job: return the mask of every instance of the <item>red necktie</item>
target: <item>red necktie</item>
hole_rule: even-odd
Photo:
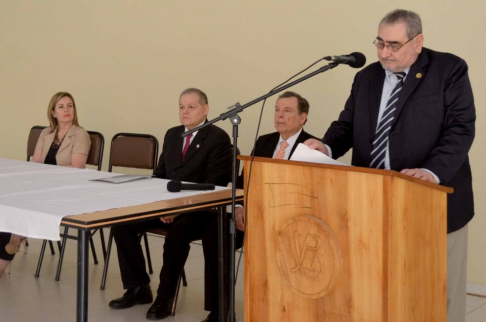
[[[185,161],[184,160],[184,158],[191,142],[190,141],[193,135],[194,134],[189,134],[191,135],[186,136],[186,139],[185,144],[183,149],[181,162]]]

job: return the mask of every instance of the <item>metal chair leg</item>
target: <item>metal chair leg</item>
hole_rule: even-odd
[[[187,287],[188,283],[187,285],[187,281],[185,273],[185,269],[183,268],[181,275],[182,276],[183,286],[186,287]]]
[[[100,289],[103,290],[105,290],[106,280],[107,276],[107,272],[109,264],[109,262],[111,251],[113,239],[113,230],[114,229],[110,228],[110,232],[108,242],[108,244],[106,256],[104,266],[102,278],[102,281]]]
[[[104,261],[106,261],[106,256],[107,254],[105,241],[103,228],[99,228],[100,237],[101,241],[103,256]]]
[[[51,252],[51,255],[55,255],[55,252],[52,241],[49,240],[49,244]]]
[[[180,287],[182,278],[182,272],[179,276],[176,290],[172,306],[171,311],[171,316],[174,316],[177,304]]]
[[[147,233],[143,233],[143,237],[146,251],[147,261],[148,266],[149,270],[149,274],[153,274],[153,269],[152,265],[150,252],[149,249]]]
[[[98,263],[98,261],[96,251],[94,245],[92,236],[91,232],[88,231],[89,241],[92,253],[93,258],[94,260],[94,264],[97,265]]]
[[[59,257],[57,270],[55,280],[58,281],[60,280],[60,276],[63,260],[64,255],[66,246],[67,238],[67,236],[69,228],[66,226],[64,230],[64,237],[62,241],[62,244]]]
[[[43,244],[42,245],[41,250],[37,267],[35,275],[36,279],[37,278],[39,277],[40,271],[42,265],[45,249],[47,244],[47,240],[43,240]]]

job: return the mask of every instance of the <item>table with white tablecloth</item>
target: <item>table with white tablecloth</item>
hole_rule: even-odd
[[[138,205],[207,193],[209,191],[183,191],[176,193],[167,192],[167,179],[149,178],[116,184],[91,180],[116,176],[120,174],[85,169],[79,169],[48,165],[31,162],[4,159],[0,158],[0,231],[12,232],[19,235],[36,238],[55,240],[60,240],[59,226],[63,217]],[[217,192],[228,188],[216,187]]]
[[[30,162],[5,159],[0,158],[0,231],[10,232],[29,237],[55,240],[59,240],[59,224],[78,230],[77,304],[76,321],[88,321],[88,245],[90,229],[108,227],[119,224],[125,224],[207,208],[218,208],[219,227],[223,226],[225,207],[231,203],[232,191],[225,187],[216,187],[215,191],[183,191],[175,193],[168,192],[166,179],[148,178],[117,184],[94,181],[90,180],[113,177],[119,174],[85,169],[79,169],[47,165]],[[243,192],[238,190],[235,197],[238,201],[242,200]],[[218,239],[222,241],[223,231],[220,228]],[[221,241],[219,250],[222,257],[223,252]],[[222,265],[218,268],[222,274]]]

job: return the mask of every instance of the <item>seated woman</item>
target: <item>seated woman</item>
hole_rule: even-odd
[[[79,126],[75,103],[72,95],[66,92],[59,92],[52,97],[49,104],[47,113],[50,126],[42,131],[40,135],[31,161],[46,164],[80,168],[85,168],[91,143],[89,135],[83,128]],[[18,235],[2,232],[0,234],[0,277],[2,276],[5,269],[18,251],[21,243],[25,239]]]

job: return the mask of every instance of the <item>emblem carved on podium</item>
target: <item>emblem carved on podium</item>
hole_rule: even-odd
[[[317,299],[331,292],[339,280],[342,272],[343,260],[342,251],[337,238],[335,234],[325,222],[318,218],[310,215],[294,217],[283,225],[277,238],[277,260],[280,271],[286,282],[293,291],[306,298]]]

